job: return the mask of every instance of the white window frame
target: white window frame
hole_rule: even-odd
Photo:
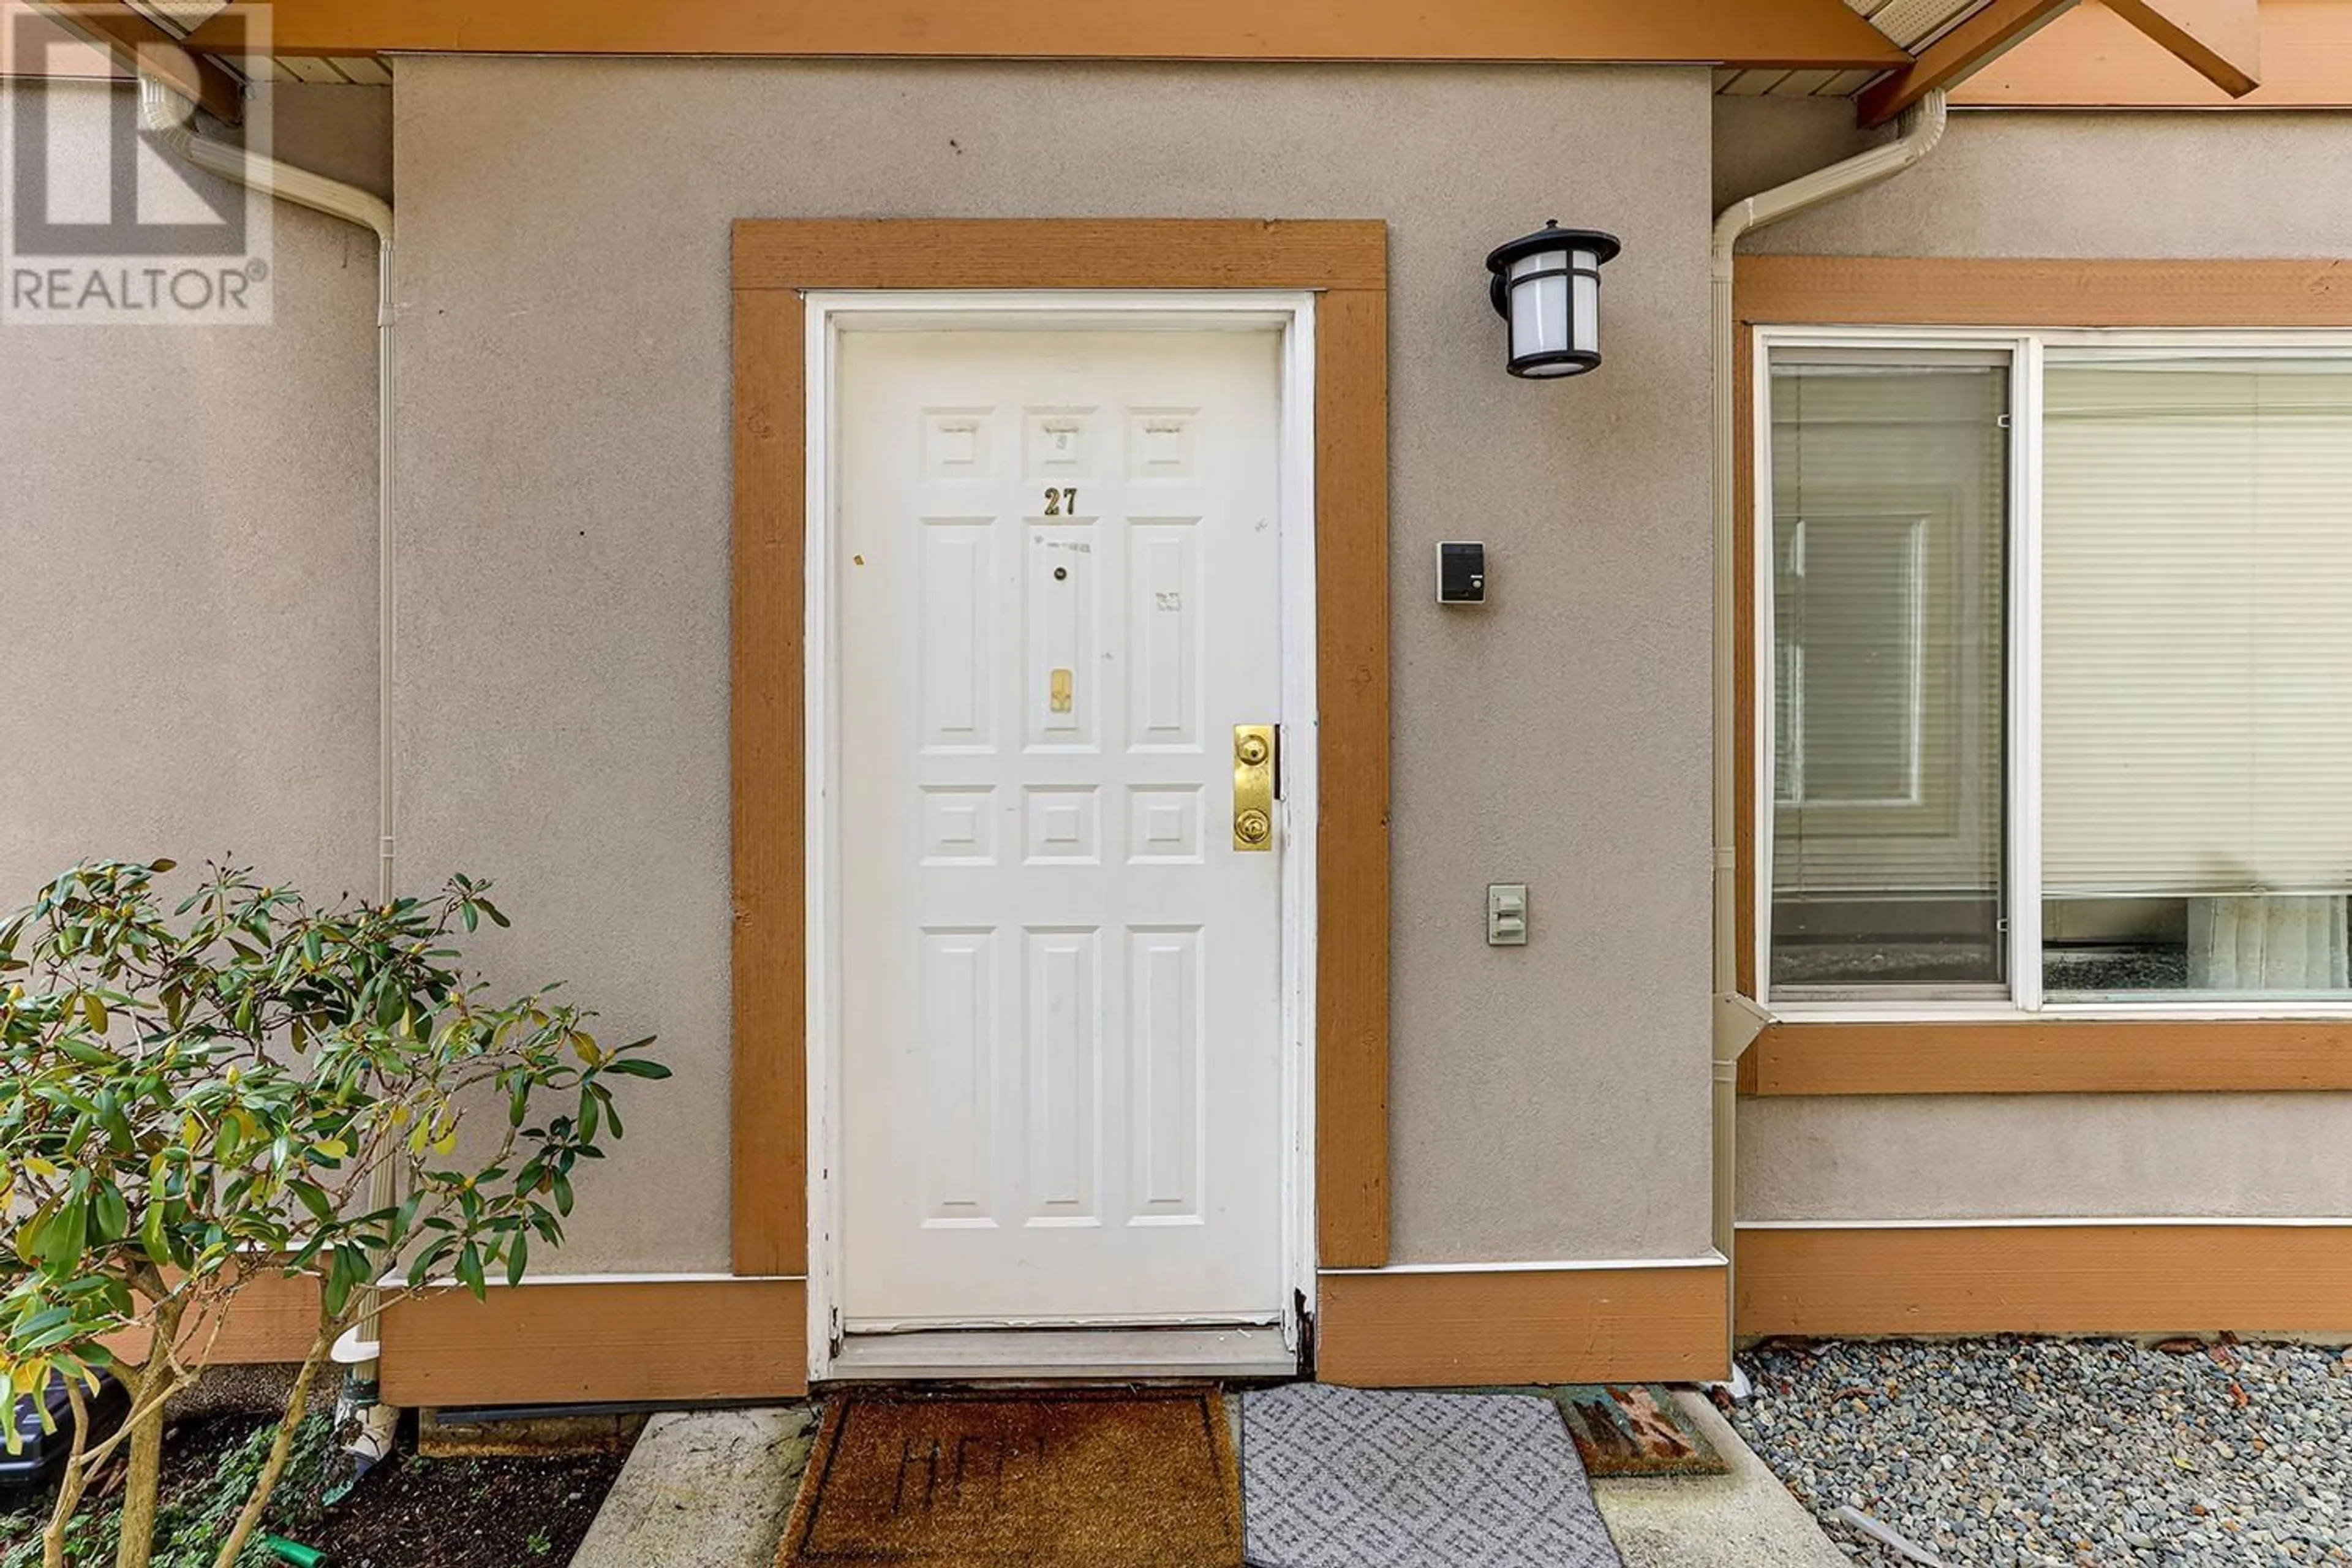
[[[1756,867],[1751,913],[1757,1000],[1780,1019],[1865,1022],[2012,1022],[2032,1017],[2170,1019],[2352,1019],[2352,994],[2339,1000],[2253,999],[2241,1002],[2204,996],[2050,1001],[2042,990],[2041,758],[2042,397],[2045,351],[2105,348],[2197,354],[2352,357],[2352,331],[2315,330],[1940,328],[1900,326],[1756,328],[1751,331],[1751,583],[1753,791],[1748,805]],[[1810,998],[1774,1003],[1769,989],[1775,794],[1773,553],[1764,543],[1773,536],[1769,368],[1774,351],[1835,348],[2005,353],[2011,356],[2008,552],[2009,613],[2005,803],[2008,999]]]

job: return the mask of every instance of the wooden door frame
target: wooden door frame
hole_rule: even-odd
[[[1385,226],[1375,220],[740,220],[733,235],[732,835],[732,1268],[735,1275],[804,1277],[808,1267],[804,717],[807,357],[803,290],[1282,290],[1317,294],[1314,454],[1318,788],[1314,1107],[1315,1261],[1322,1268],[1381,1266],[1388,1261],[1389,707]]]

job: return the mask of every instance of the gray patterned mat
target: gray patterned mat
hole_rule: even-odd
[[[1242,1395],[1242,1467],[1246,1560],[1251,1568],[1623,1568],[1593,1501],[1584,1470],[1556,1405],[1538,1397],[1358,1390],[1318,1384],[1296,1384]]]

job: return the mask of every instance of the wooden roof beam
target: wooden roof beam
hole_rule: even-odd
[[[2057,23],[1969,80],[1953,97],[1954,105],[2040,109],[2210,109],[2233,107],[2232,99],[2097,0],[2084,0]],[[2352,0],[2264,0],[2258,8],[2263,68],[2262,86],[2233,105],[2266,109],[2352,109]]]
[[[2073,6],[2074,0],[1996,0],[1925,50],[1910,67],[1891,73],[1866,87],[1859,98],[1859,118],[1864,126],[1883,124],[1933,89],[1957,85]],[[2256,0],[2105,0],[2105,6],[2234,99],[2258,88],[2260,25]]]
[[[2260,85],[2260,28],[2256,0],[2105,0],[2108,6],[2231,98],[2243,98]]]
[[[1866,87],[1858,97],[1858,119],[1866,127],[1885,123],[1935,89],[1951,87],[2028,37],[2073,5],[2076,0],[1995,0],[1927,47],[1906,67],[1889,73]]]
[[[733,57],[1626,62],[1882,70],[1904,65],[1909,58],[1840,0],[1461,0],[1437,6],[1422,0],[900,0],[886,5],[823,0],[276,0],[270,10],[270,50],[279,56],[358,57],[401,51]],[[236,19],[257,0],[236,0],[190,34],[192,47],[233,55],[242,48]]]
[[[150,69],[224,123],[240,124],[243,118],[243,86],[236,77],[216,62],[193,53],[164,28],[128,5],[90,3],[54,4],[35,0],[36,9],[103,49],[126,71],[136,72],[143,59]]]

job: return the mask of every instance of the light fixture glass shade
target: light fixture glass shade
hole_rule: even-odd
[[[1509,373],[1521,377],[1551,377],[1580,374],[1601,363],[1598,330],[1600,268],[1621,252],[1617,237],[1599,231],[1563,229],[1553,219],[1541,230],[1500,246],[1487,257],[1491,301],[1507,321]]]

